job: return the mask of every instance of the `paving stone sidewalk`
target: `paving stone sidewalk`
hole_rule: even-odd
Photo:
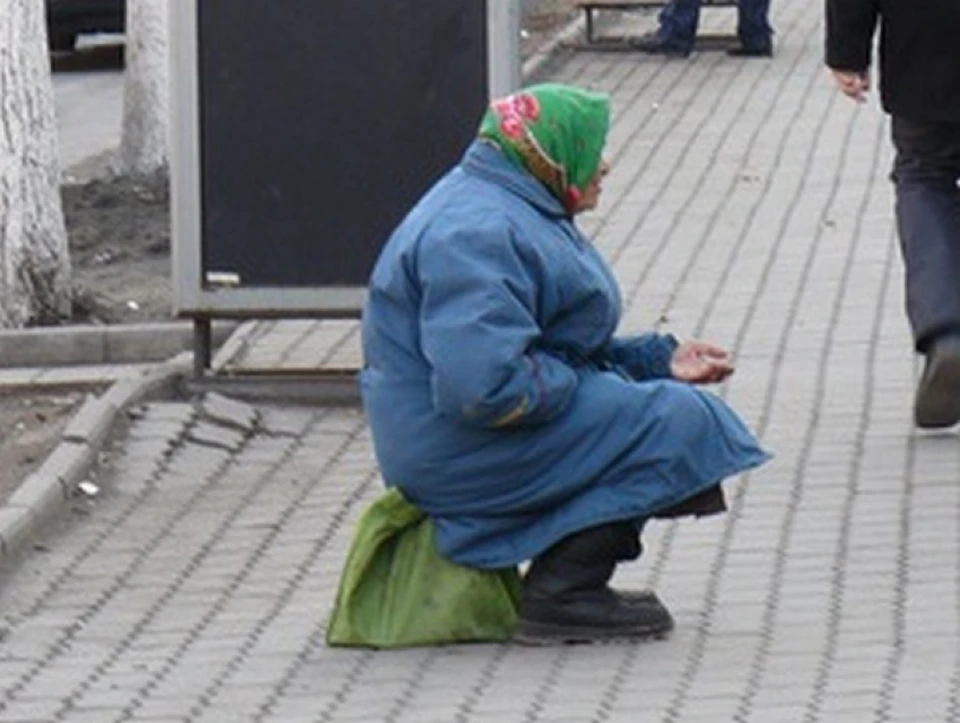
[[[915,433],[908,417],[917,370],[902,312],[901,274],[893,225],[886,123],[873,104],[859,109],[833,92],[821,64],[821,5],[802,0],[774,3],[778,55],[769,63],[703,52],[683,62],[616,53],[574,53],[558,68],[556,78],[610,91],[616,108],[609,149],[614,165],[601,210],[583,221],[615,266],[624,293],[627,330],[661,327],[717,341],[736,350],[739,372],[718,392],[733,402],[777,457],[768,466],[729,485],[732,511],[722,518],[650,525],[644,559],[618,573],[618,585],[654,585],[674,612],[679,627],[667,642],[538,650],[511,646],[468,646],[385,653],[326,649],[321,638],[354,520],[381,489],[367,427],[357,410],[263,406],[255,417],[238,412],[217,416],[183,403],[150,403],[137,414],[99,497],[84,502],[32,552],[0,573],[0,715],[2,723],[149,721],[304,722],[378,721],[431,723],[532,722],[942,723],[960,720],[960,435]],[[256,326],[236,366],[349,366],[358,362],[355,323],[278,322]],[[708,30],[731,27],[729,10],[705,15]]]

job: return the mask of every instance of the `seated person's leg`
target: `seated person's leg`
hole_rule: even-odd
[[[709,515],[726,510],[719,480],[749,466],[749,457],[757,452],[739,440],[741,427],[721,401],[682,383],[665,381],[640,384],[622,389],[625,416],[616,426],[631,426],[643,431],[634,445],[618,455],[617,472],[611,470],[597,483],[595,501],[578,508],[596,519],[598,506],[607,520],[619,510],[633,510],[634,516],[611,522],[595,523],[564,537],[534,557],[525,579],[518,639],[523,642],[566,642],[659,636],[671,630],[673,623],[668,611],[653,593],[619,593],[608,586],[617,564],[640,557],[639,532],[645,519]],[[603,387],[598,381],[593,388],[600,393]],[[631,425],[630,411],[638,415]]]
[[[750,57],[768,57],[772,55],[772,29],[768,21],[769,5],[769,0],[739,0],[738,7],[738,34],[740,45],[728,51],[730,55]]]
[[[634,43],[636,48],[645,52],[669,55],[686,56],[691,52],[694,46],[701,4],[700,0],[671,0],[659,13],[659,27],[657,31],[644,36]]]
[[[639,529],[642,525],[631,520],[595,526],[570,535],[554,545],[533,560],[525,577],[520,622],[516,637],[518,641],[527,643],[582,642],[614,638],[642,638],[663,635],[673,628],[673,619],[653,591],[617,592],[607,586],[618,562],[637,558],[640,554]]]

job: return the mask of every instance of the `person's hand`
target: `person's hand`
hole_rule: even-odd
[[[675,350],[672,356],[670,365],[672,374],[675,379],[686,382],[703,384],[720,382],[732,374],[734,369],[728,352],[714,345],[699,341],[688,341],[679,345]]]
[[[832,72],[834,79],[840,91],[850,98],[861,104],[866,101],[866,94],[870,88],[870,80],[868,71],[846,71],[833,69]]]

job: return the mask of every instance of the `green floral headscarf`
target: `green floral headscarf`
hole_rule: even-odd
[[[532,86],[508,97],[496,100],[490,106],[481,124],[479,136],[494,141],[508,158],[535,176],[571,211],[575,208],[582,194],[599,169],[610,121],[610,104],[608,96],[560,84],[551,83]]]

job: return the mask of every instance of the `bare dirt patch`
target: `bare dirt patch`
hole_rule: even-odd
[[[4,392],[0,399],[0,498],[1,505],[25,478],[42,463],[60,440],[60,435],[84,399],[86,392],[70,391],[15,393]]]
[[[63,207],[69,237],[75,291],[74,316],[70,323],[133,323],[172,319],[172,287],[170,275],[170,229],[169,181],[165,173],[149,177],[137,178],[114,176],[92,180],[82,185],[67,185],[62,188]]]
[[[169,193],[166,175],[147,178],[109,177],[92,180],[80,185],[65,185],[62,189],[63,206],[70,243],[74,285],[74,315],[62,325],[132,323],[172,319],[172,289],[170,277]],[[42,463],[60,441],[63,430],[89,393],[100,390],[49,390],[36,388],[28,391],[0,393],[0,504],[7,500],[21,482]]]
[[[63,206],[70,243],[74,285],[74,315],[62,325],[129,323],[164,320],[172,318],[172,291],[170,275],[169,193],[166,175],[147,178],[105,177],[79,185],[65,185],[62,189]],[[35,389],[21,392],[0,391],[0,504],[7,500],[21,482],[42,463],[60,441],[63,430],[89,393],[100,390]]]

